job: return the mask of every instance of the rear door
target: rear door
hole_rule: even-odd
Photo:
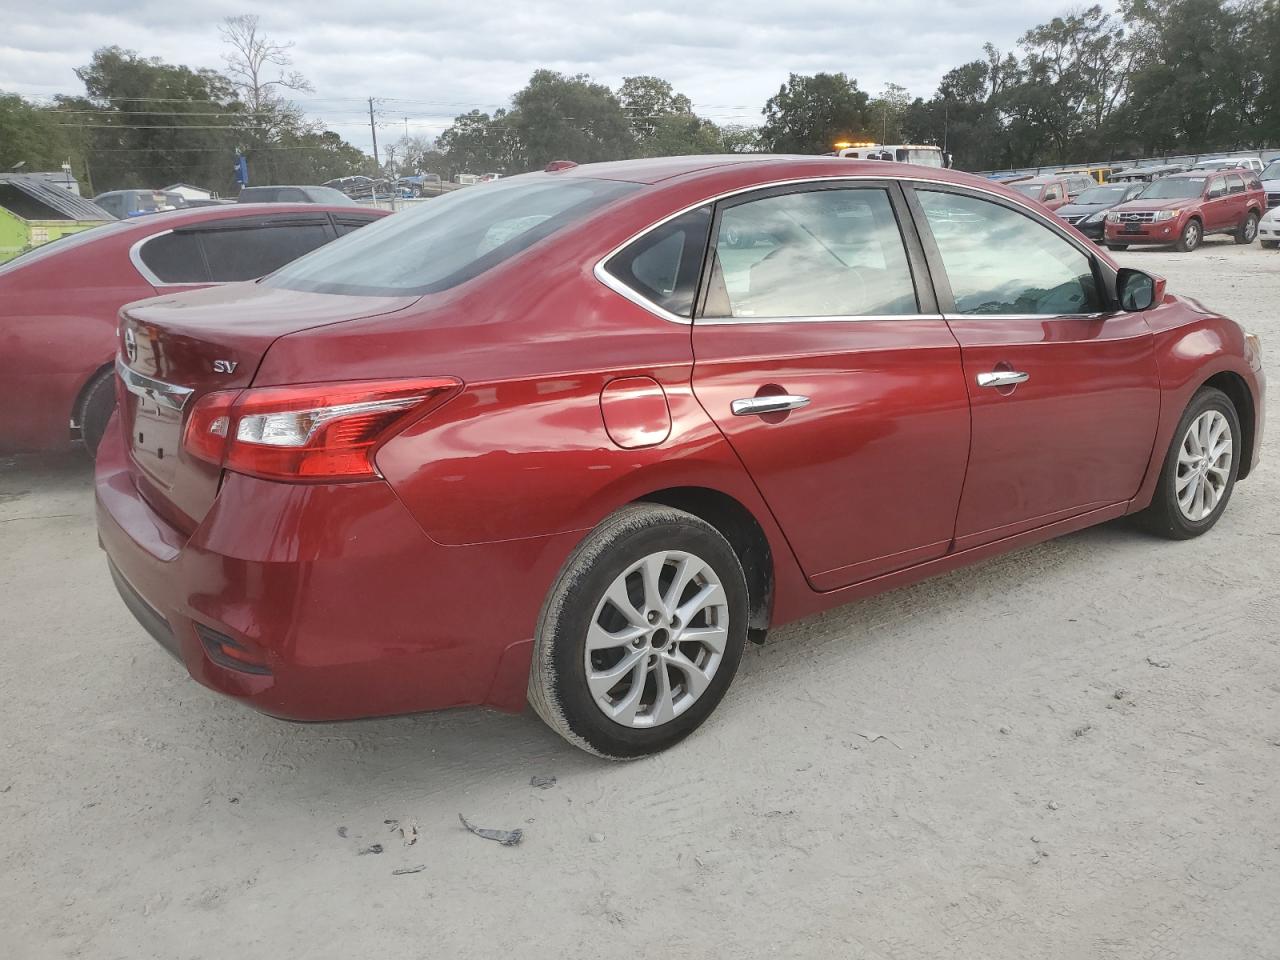
[[[889,181],[789,185],[736,197],[718,206],[693,329],[695,395],[738,453],[785,534],[812,586],[828,590],[940,556],[950,545],[968,452],[969,414],[957,343],[937,310],[919,244],[899,187]]]
[[[911,191],[938,298],[962,351],[964,378],[972,409],[972,444],[956,528],[956,549],[964,549],[1129,499],[1138,491],[1151,453],[1159,407],[1159,384],[1150,329],[1141,313],[1107,313],[1103,307],[1100,277],[1094,254],[1054,225],[1013,201],[949,187],[919,185]]]
[[[1231,207],[1232,201],[1228,194],[1226,180],[1223,175],[1219,174],[1209,178],[1205,189],[1202,213],[1206,232],[1221,230],[1231,221]]]

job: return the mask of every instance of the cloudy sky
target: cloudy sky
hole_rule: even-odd
[[[661,75],[693,99],[697,112],[719,122],[758,123],[761,106],[791,72],[845,71],[873,94],[889,82],[901,83],[915,95],[929,96],[946,69],[979,56],[984,41],[1009,49],[1025,30],[1071,8],[1070,0],[1030,0],[1014,5],[986,0],[965,4],[919,0],[886,3],[875,0],[663,0],[524,3],[514,0],[480,2],[297,0],[254,6],[192,0],[179,4],[157,0],[50,0],[11,15],[17,0],[0,0],[0,90],[35,97],[84,92],[72,70],[87,62],[94,48],[114,44],[175,63],[218,68],[222,51],[216,27],[228,13],[257,13],[268,35],[294,41],[294,65],[316,88],[295,98],[308,113],[367,151],[370,143],[366,97],[376,97],[380,140],[396,138],[406,132],[435,135],[459,112],[503,106],[538,66],[585,74],[615,87],[625,75]]]

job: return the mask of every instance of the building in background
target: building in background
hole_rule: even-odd
[[[218,192],[181,182],[164,187],[161,192],[177,194],[185,200],[190,201],[194,200],[203,201],[218,199]]]
[[[31,248],[116,219],[110,213],[62,185],[51,183],[42,176],[31,174],[0,174],[0,264]]]

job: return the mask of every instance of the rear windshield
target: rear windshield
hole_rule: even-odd
[[[270,286],[310,292],[361,295],[420,295],[447,289],[476,276],[610,202],[639,188],[633,183],[575,178],[559,180],[520,177],[456,191],[411,210],[389,216],[286,266],[262,282]]]
[[[1260,176],[1261,180],[1267,180],[1280,179],[1280,159],[1272,162],[1265,168]]]
[[[1170,199],[1199,197],[1203,191],[1206,177],[1180,177],[1178,178],[1166,178],[1154,181],[1141,193],[1141,199]]]

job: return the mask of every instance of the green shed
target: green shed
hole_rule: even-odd
[[[117,219],[108,212],[91,201],[39,178],[20,174],[0,174],[0,263],[6,262],[25,250]]]

